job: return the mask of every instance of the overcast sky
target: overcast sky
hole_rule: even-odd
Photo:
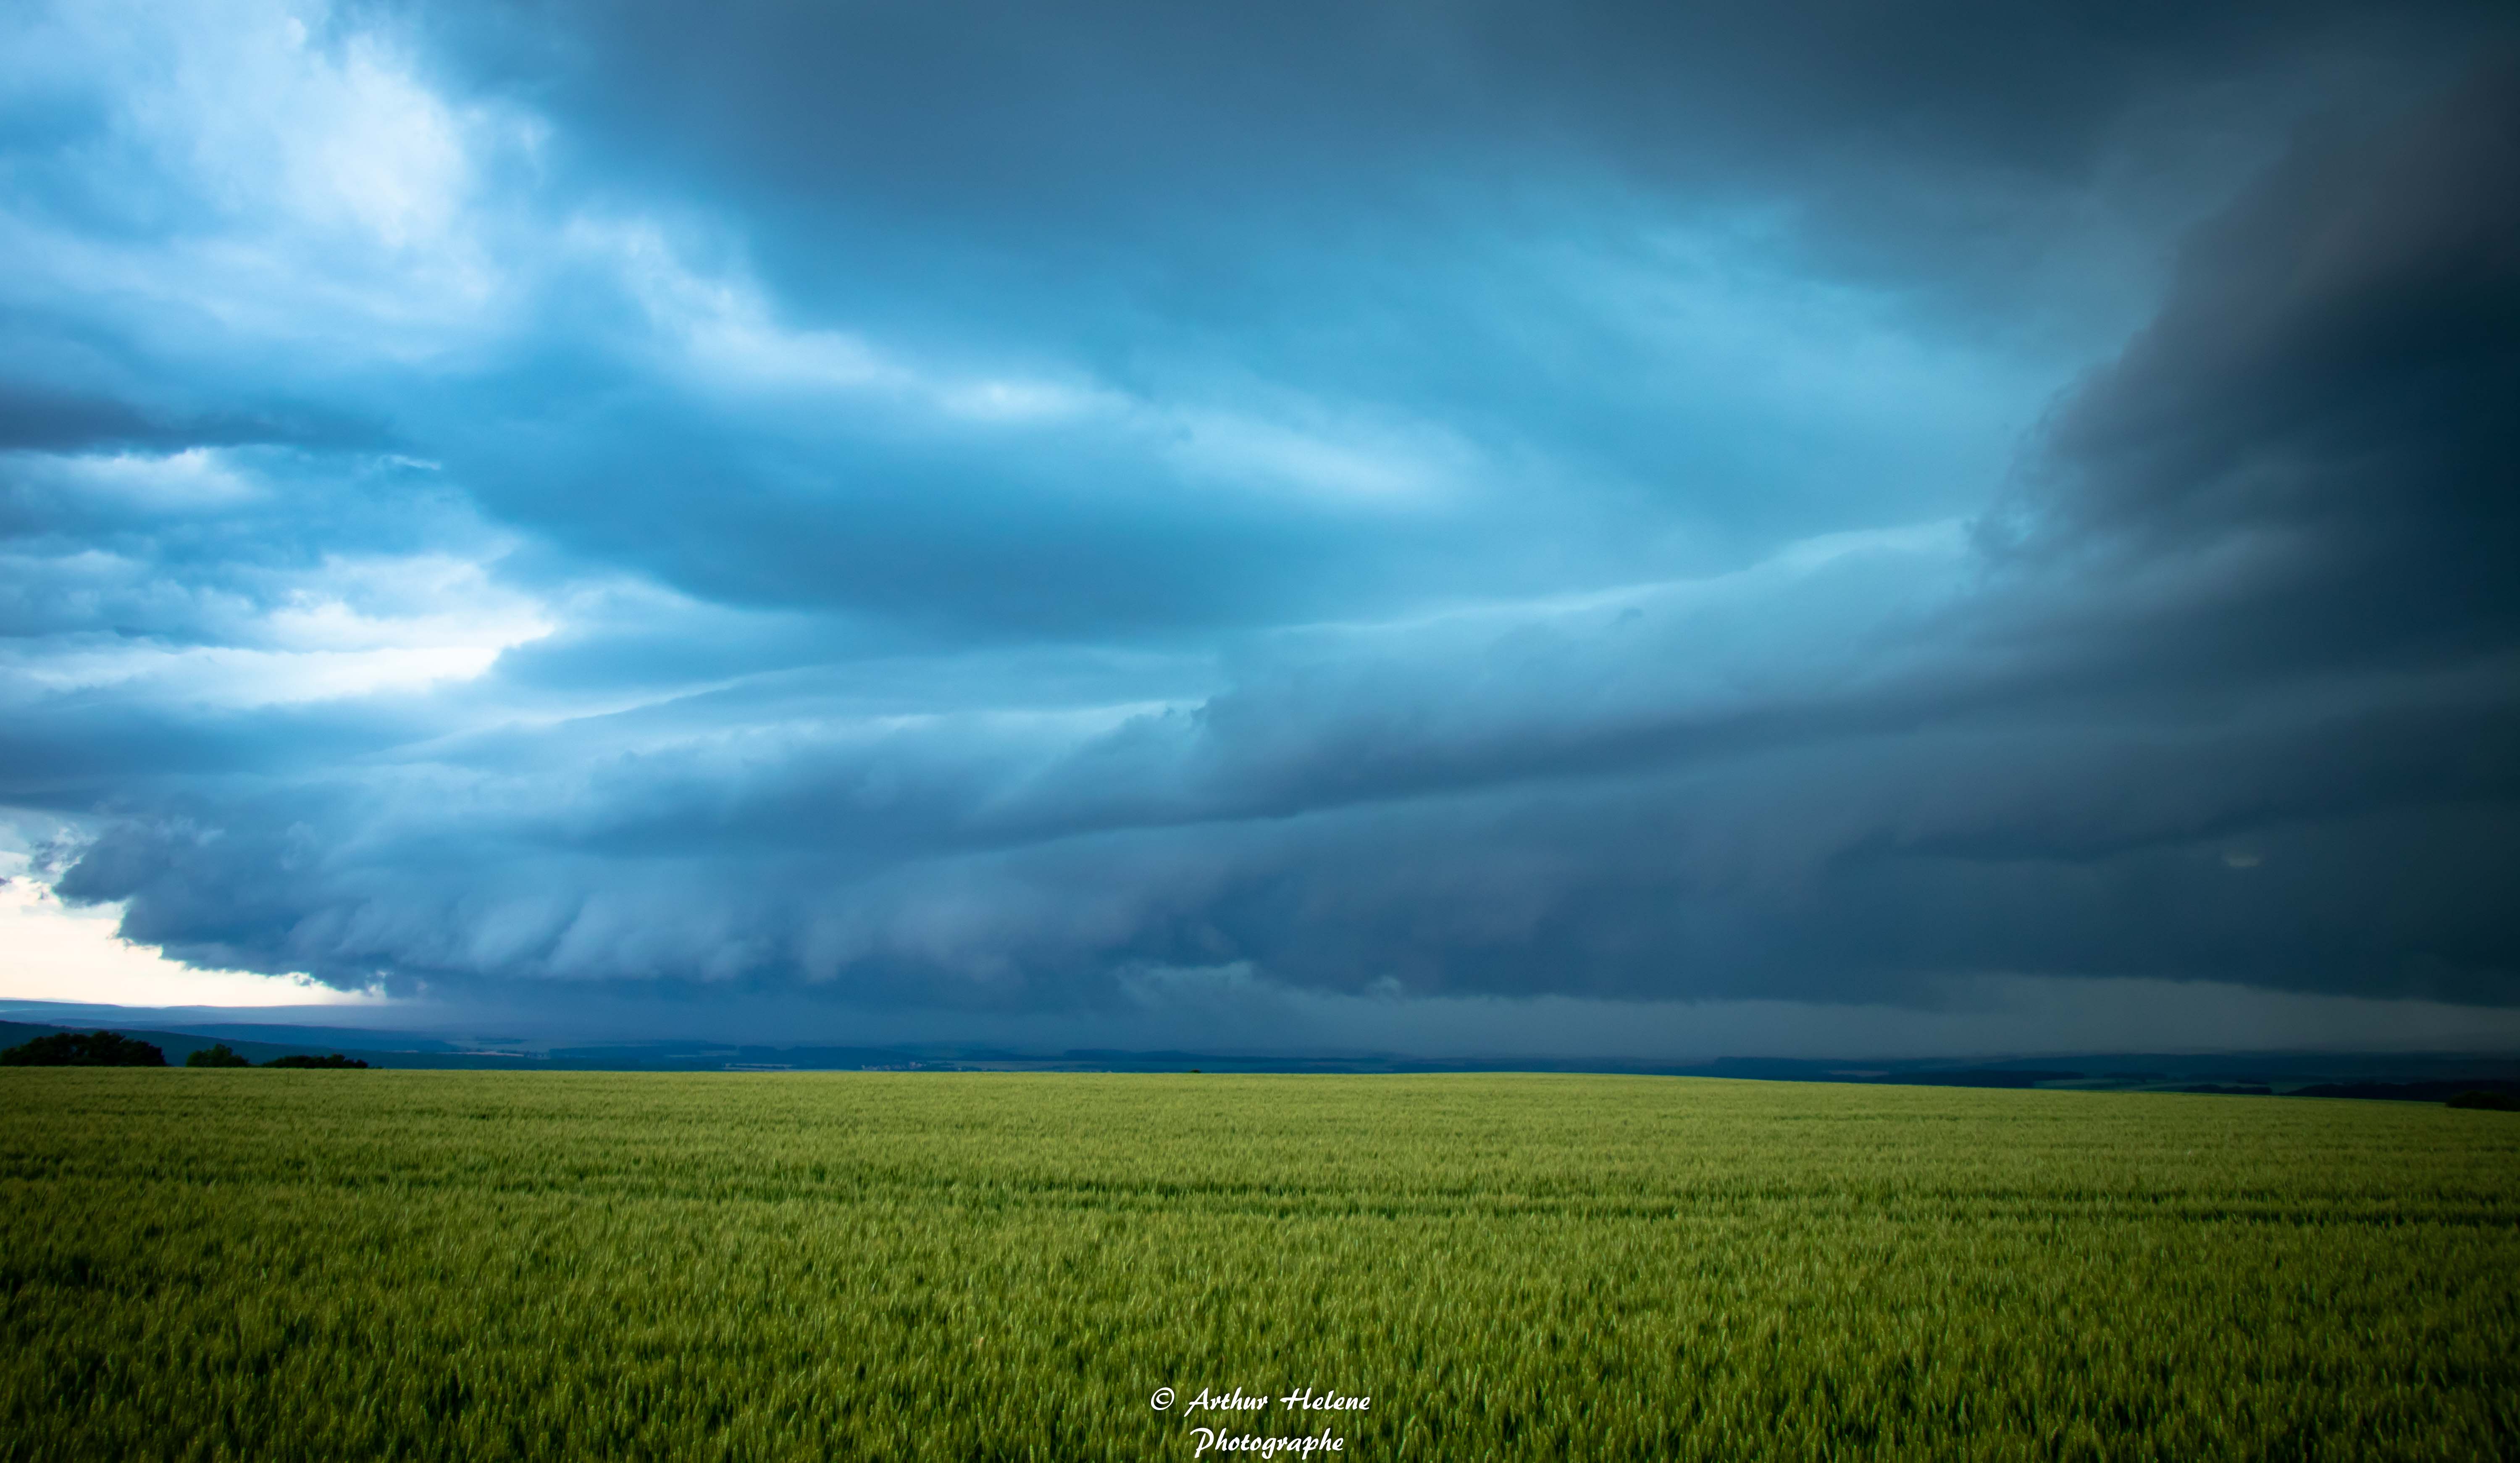
[[[1136,1044],[1677,1054],[2513,1040],[2520,977],[2520,30],[2508,6],[1186,4],[36,4],[0,14],[0,822],[13,918],[71,954],[0,953],[0,995],[122,999],[131,959],[209,1004],[318,987],[417,1024],[458,1009],[604,1032]]]

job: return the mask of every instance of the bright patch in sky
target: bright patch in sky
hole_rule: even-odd
[[[380,995],[337,990],[300,976],[269,976],[245,972],[197,969],[166,957],[158,948],[124,941],[117,936],[121,906],[67,907],[47,885],[28,875],[25,856],[0,853],[6,882],[0,882],[0,998],[143,1006],[250,1006],[378,1004],[385,998]]]

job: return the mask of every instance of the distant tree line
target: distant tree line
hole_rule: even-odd
[[[35,1038],[19,1045],[0,1050],[0,1066],[86,1066],[163,1067],[169,1065],[160,1046],[101,1030],[93,1033],[63,1033]],[[368,1062],[336,1053],[327,1055],[283,1055],[260,1065],[275,1068],[366,1069]],[[193,1051],[184,1059],[186,1067],[248,1067],[254,1064],[222,1042]]]
[[[0,1064],[15,1066],[105,1066],[162,1067],[168,1065],[160,1047],[104,1031],[92,1033],[64,1033],[36,1038],[14,1047],[0,1050]]]

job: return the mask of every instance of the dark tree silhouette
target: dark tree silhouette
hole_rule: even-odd
[[[370,1065],[362,1059],[353,1059],[338,1053],[321,1056],[309,1055],[287,1055],[275,1058],[263,1064],[267,1068],[365,1069]]]
[[[117,1066],[161,1067],[167,1065],[161,1048],[107,1031],[88,1033],[64,1033],[37,1038],[0,1052],[0,1065],[22,1066]]]
[[[221,1067],[248,1067],[252,1065],[248,1059],[239,1054],[223,1042],[193,1051],[185,1059],[185,1066],[199,1068]]]

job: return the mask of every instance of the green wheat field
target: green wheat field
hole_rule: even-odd
[[[0,1086],[0,1457],[59,1458],[1190,1459],[1198,1428],[1340,1440],[1313,1459],[2484,1458],[2520,1456],[2520,1116],[2404,1103],[1535,1076],[1401,1077],[925,1074],[537,1074],[9,1069]],[[1367,1411],[1185,1413],[1201,1389],[1277,1396],[1304,1389],[1372,1398]]]

